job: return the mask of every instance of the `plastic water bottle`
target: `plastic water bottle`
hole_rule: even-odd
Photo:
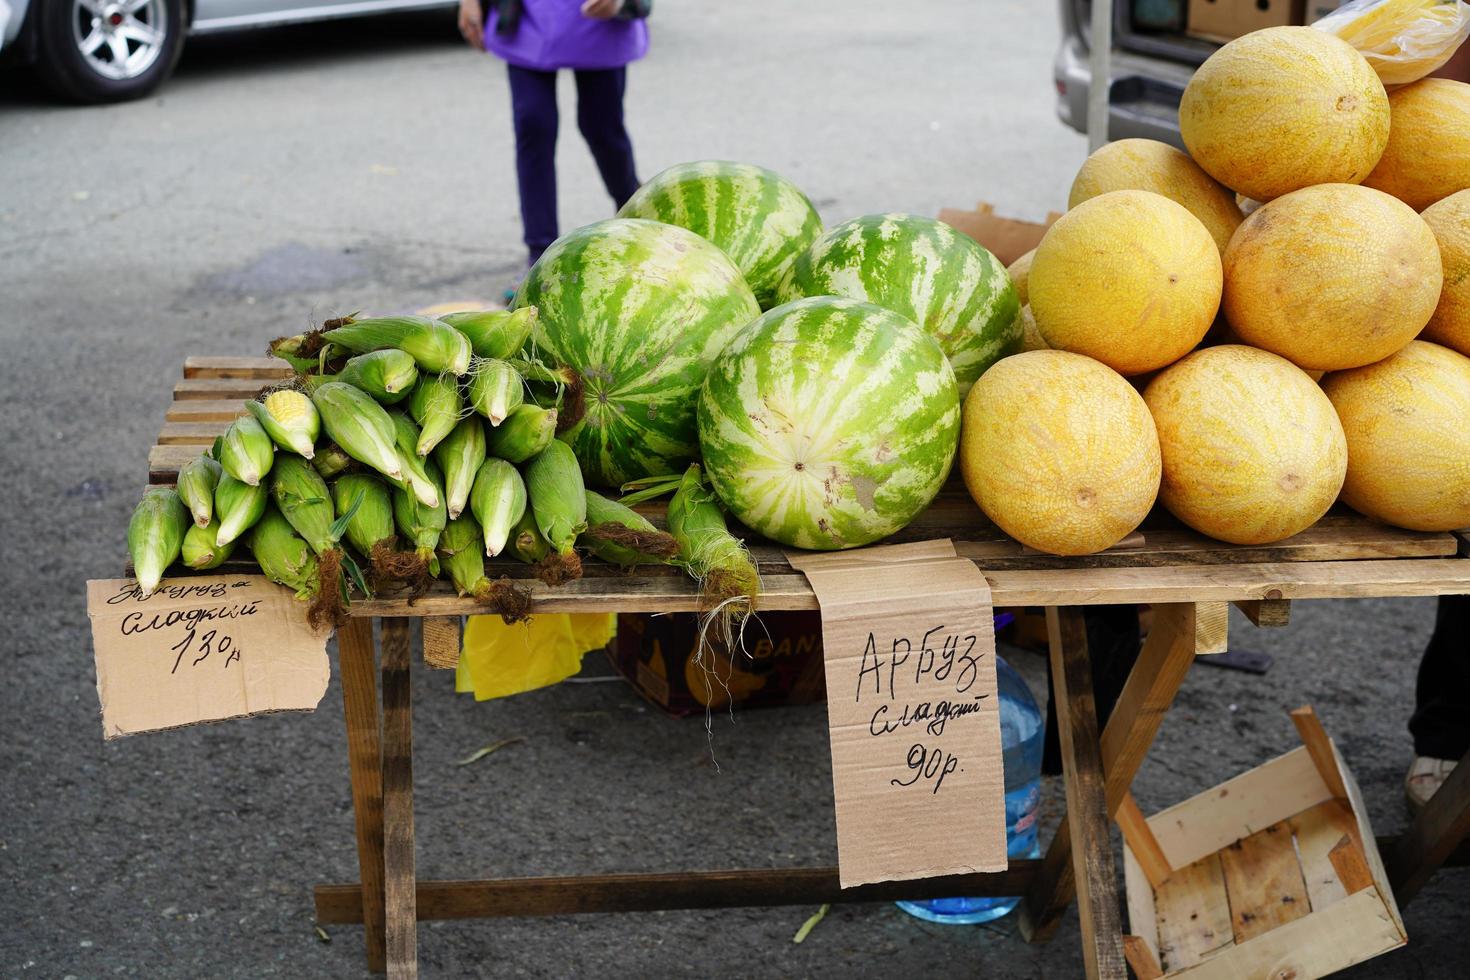
[[[1044,734],[1044,718],[1023,678],[998,655],[995,659],[1000,702],[1005,794],[1005,815],[1009,858],[1014,859],[1036,858],[1040,855],[1037,823],[1040,792],[1040,773]],[[950,898],[897,903],[904,911],[928,921],[945,924],[969,924],[987,922],[1004,916],[1020,904],[1018,897]]]

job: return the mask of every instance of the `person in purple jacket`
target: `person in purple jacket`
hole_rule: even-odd
[[[652,0],[487,0],[460,0],[459,29],[468,42],[507,61],[516,145],[517,178],[525,244],[532,264],[559,235],[554,155],[559,125],[556,91],[557,71],[571,68],[576,79],[578,128],[591,151],[606,189],[620,208],[638,187],[631,141],[624,124],[623,97],[626,85],[626,65],[642,57],[648,49],[647,15]]]

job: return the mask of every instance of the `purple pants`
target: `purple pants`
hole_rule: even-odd
[[[555,163],[555,149],[559,126],[556,89],[557,72],[523,68],[512,64],[508,67],[516,145],[518,187],[525,243],[532,263],[559,236]],[[622,206],[638,187],[631,142],[624,124],[622,101],[626,82],[626,69],[575,70],[578,128],[591,151],[604,184],[618,208]]]

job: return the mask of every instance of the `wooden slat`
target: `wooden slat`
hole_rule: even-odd
[[[410,685],[410,645],[409,620],[402,618],[386,618],[381,626],[383,720],[384,896],[388,980],[413,980],[417,975],[416,922],[416,884],[412,768],[412,717]]]
[[[277,384],[277,379],[194,378],[185,378],[174,385],[172,398],[176,401],[196,399],[220,400],[254,398],[263,390]]]
[[[277,380],[291,377],[294,372],[287,363],[277,358],[265,356],[193,356],[185,358],[183,376],[189,379],[248,379]]]
[[[1228,638],[1229,604],[1220,602],[1197,603],[1195,607],[1196,632],[1195,651],[1196,655],[1217,654],[1228,652]]]
[[[1290,617],[1290,600],[1276,595],[1268,598],[1248,600],[1237,600],[1235,604],[1255,626],[1263,628],[1278,628],[1288,626]]]
[[[1388,854],[1388,874],[1395,896],[1400,904],[1409,902],[1460,844],[1470,837],[1470,753],[1467,753]]]
[[[1348,894],[1331,858],[1331,851],[1344,836],[1356,840],[1358,832],[1353,815],[1344,800],[1332,799],[1299,813],[1288,820],[1294,837],[1311,906],[1314,914],[1346,898]]]
[[[1348,795],[1347,802],[1358,828],[1357,840],[1363,845],[1363,853],[1376,883],[1381,906],[1399,935],[1401,941],[1407,941],[1407,934],[1382,857],[1376,846],[1368,846],[1375,839],[1364,800],[1352,774],[1343,761],[1335,746],[1332,746],[1334,758]]]
[[[1350,895],[1374,887],[1374,880],[1361,847],[1353,840],[1352,836],[1344,834],[1330,850],[1328,857],[1346,894]]]
[[[1124,934],[1123,939],[1124,955],[1137,980],[1157,980],[1163,976],[1162,972],[1150,948],[1142,937]]]
[[[155,445],[149,450],[148,459],[149,472],[148,477],[150,484],[163,484],[176,482],[178,472],[183,465],[198,456],[204,447],[197,445]]]
[[[1143,873],[1125,839],[1123,847],[1123,860],[1126,903],[1129,933],[1144,942],[1156,963],[1162,962],[1159,956],[1157,922],[1154,889]]]
[[[219,422],[221,432],[229,421],[246,414],[245,398],[220,400],[200,399],[171,402],[166,412],[165,418],[166,422]]]
[[[1173,870],[1136,802],[1130,793],[1126,793],[1114,816],[1124,840],[1134,855],[1142,873],[1151,887],[1157,888],[1171,876]]]
[[[1231,916],[1231,923],[1236,944],[1242,944],[1308,914],[1310,907],[1301,866],[1296,855],[1290,826],[1283,821],[1233,843],[1219,852]]]
[[[158,446],[186,445],[193,447],[206,447],[212,445],[216,438],[223,434],[230,424],[226,421],[210,422],[199,422],[166,422],[155,441]]]
[[[383,904],[383,804],[379,717],[377,701],[372,621],[358,618],[338,631],[339,664],[348,741],[348,754],[360,876],[363,884],[359,893],[358,922],[365,922],[365,939],[369,971],[382,972],[385,968],[385,942]]]
[[[1346,799],[1348,794],[1337,764],[1331,741],[1317,716],[1311,707],[1305,706],[1291,711],[1290,715],[1299,735],[1324,783],[1333,796],[1340,799]]]
[[[1171,972],[1191,967],[1235,941],[1220,854],[1212,854],[1202,860],[1179,869],[1155,891],[1159,957],[1164,969]]]
[[[417,882],[416,903],[419,921],[744,907],[815,906],[826,903],[914,901],[954,896],[997,897],[1022,893],[1036,874],[1039,860],[1012,860],[1005,872],[948,876],[907,881],[890,881],[841,890],[836,867],[763,869]],[[324,924],[354,924],[362,921],[361,890],[358,884],[319,885],[315,893],[317,922]]]

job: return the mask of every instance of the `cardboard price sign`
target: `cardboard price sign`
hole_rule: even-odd
[[[141,599],[135,580],[93,580],[87,582],[88,614],[91,620],[105,739],[126,735],[274,711],[315,709],[325,692],[330,671],[326,649],[327,633],[315,634],[306,622],[306,605],[263,576],[236,575],[218,578],[191,577],[165,580],[151,596]]]
[[[807,575],[821,607],[841,886],[972,872],[998,871],[1007,868],[1003,773],[991,598],[988,583],[970,560],[958,558],[948,540],[818,555],[789,553],[791,563]]]

